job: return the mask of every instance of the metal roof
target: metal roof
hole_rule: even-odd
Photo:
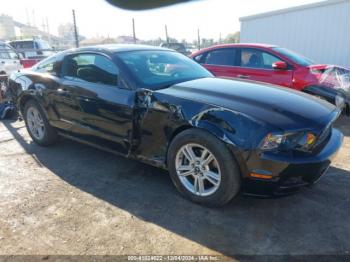
[[[310,4],[293,7],[263,13],[242,17],[239,18],[239,21],[243,22],[245,21],[257,19],[286,13],[294,12],[307,9],[316,8],[331,5],[337,4],[345,2],[350,2],[350,0],[326,0],[328,1],[323,1]]]

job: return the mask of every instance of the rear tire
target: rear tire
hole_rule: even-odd
[[[42,146],[48,146],[53,144],[58,141],[58,135],[56,129],[50,125],[43,110],[36,101],[30,100],[26,102],[23,112],[23,115],[25,122],[27,130],[34,142]]]
[[[223,142],[211,134],[201,129],[189,129],[182,132],[176,136],[170,145],[167,158],[168,167],[171,178],[176,187],[182,195],[194,202],[211,207],[224,205],[239,193],[241,185],[241,176],[239,167],[233,155],[224,142]]]

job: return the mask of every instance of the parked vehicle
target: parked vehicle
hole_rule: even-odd
[[[179,53],[158,47],[131,45],[106,45],[64,51],[40,62],[29,70],[12,74],[9,85],[14,100],[25,121],[29,134],[37,144],[47,146],[57,142],[59,135],[167,169],[177,189],[185,196],[195,202],[212,206],[225,204],[241,190],[257,194],[285,194],[301,186],[313,184],[324,174],[342,143],[343,135],[331,126],[341,111],[329,103],[304,93],[268,85],[216,78],[203,67]]]
[[[20,40],[10,41],[9,44],[18,52],[22,55],[22,57],[21,61],[23,65],[24,69],[32,66],[43,59],[53,54],[54,53],[52,48],[47,41],[40,39],[28,39],[26,40]]]
[[[344,75],[350,76],[350,69],[343,68],[338,66],[321,64],[316,64],[311,60],[285,48],[270,45],[260,44],[224,44],[210,47],[199,51],[190,55],[194,60],[201,64],[209,70],[216,76],[221,77],[230,77],[247,79],[269,83],[291,88],[305,92],[322,98],[340,107],[344,106],[348,115],[350,112],[349,108],[350,102],[349,83],[340,82],[334,75],[340,72]]]
[[[3,42],[0,42],[0,82],[5,79],[13,72],[18,70],[22,68],[22,67],[19,56],[12,47]]]
[[[187,56],[189,56],[191,53],[192,52],[188,51],[183,43],[163,43],[159,46],[166,48],[172,49]]]

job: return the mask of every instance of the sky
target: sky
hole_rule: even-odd
[[[306,4],[310,3],[319,2],[320,0],[204,0],[198,0],[193,2],[145,11],[128,11],[111,6],[104,0],[32,0],[28,1],[22,0],[11,0],[2,2],[0,13],[13,16],[15,20],[24,23],[28,23],[28,16],[31,24],[35,23],[41,30],[44,19],[48,18],[50,33],[57,35],[57,28],[59,24],[70,22],[72,21],[72,9],[75,9],[78,28],[80,34],[87,37],[104,36],[116,37],[120,35],[132,35],[132,18],[135,18],[136,37],[145,40],[159,38],[165,39],[165,25],[167,25],[169,36],[180,40],[185,39],[189,41],[196,39],[197,35],[197,30],[199,27],[201,38],[208,38],[219,39],[220,33],[224,39],[227,34],[237,32],[240,28],[239,17]]]

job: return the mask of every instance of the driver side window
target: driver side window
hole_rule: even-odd
[[[241,51],[241,67],[252,68],[269,69],[273,69],[272,65],[276,62],[281,60],[281,59],[269,53],[262,51],[263,50],[253,49],[243,48]]]
[[[104,56],[99,54],[88,53],[86,54],[79,54],[71,56],[66,57],[63,68],[63,76],[76,78],[87,82],[107,85],[118,86],[118,76],[119,72],[117,67],[112,60]]]

